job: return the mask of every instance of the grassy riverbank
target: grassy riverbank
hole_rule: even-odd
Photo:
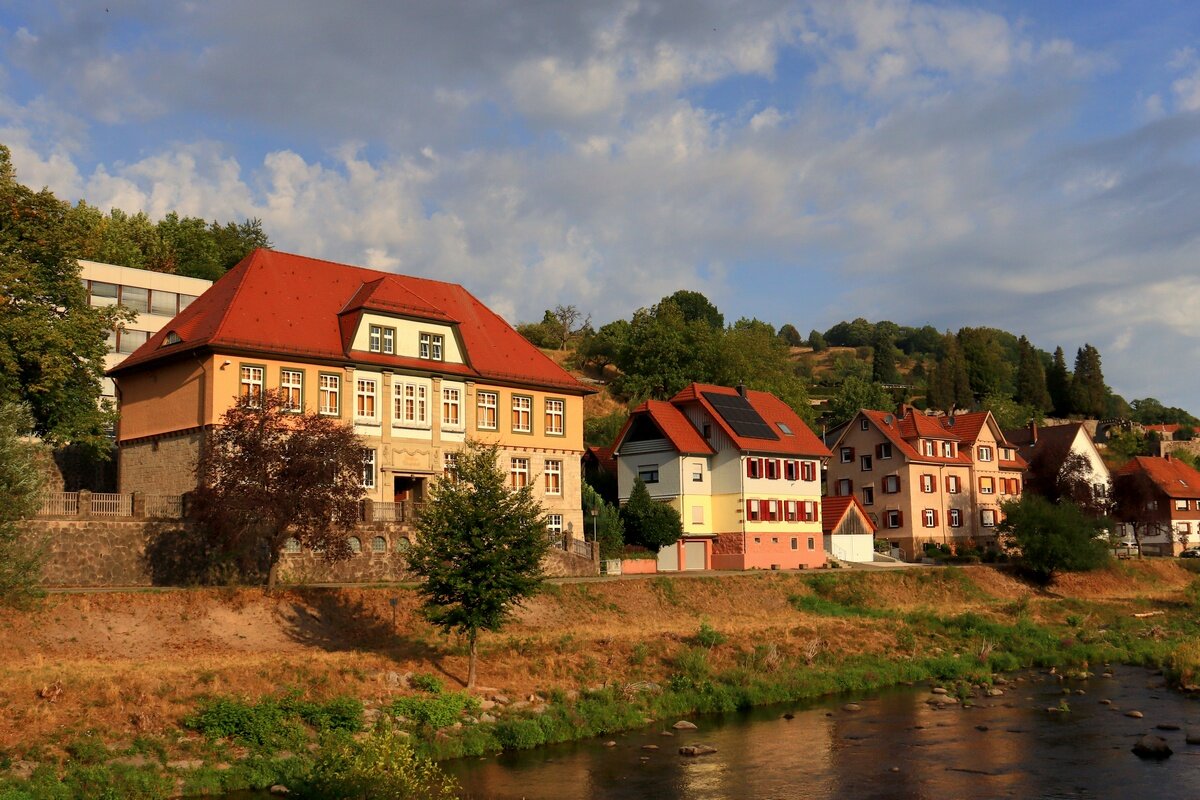
[[[1195,683],[1200,659],[1200,600],[1191,573],[1179,562],[1149,560],[1064,578],[1043,590],[990,567],[861,573],[836,572],[659,578],[550,586],[507,630],[482,642],[481,691],[462,693],[466,654],[419,619],[414,593],[402,589],[294,590],[269,599],[256,590],[192,590],[176,592],[54,596],[32,613],[5,612],[0,627],[0,797],[158,797],[282,783],[298,786],[310,766],[358,729],[391,719],[420,749],[439,758],[480,754],[608,733],[695,712],[717,711],[932,679],[951,685],[988,683],[994,673],[1032,665],[1086,670],[1108,661],[1162,667],[1185,683]]]

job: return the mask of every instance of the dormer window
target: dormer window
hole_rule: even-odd
[[[942,453],[943,457],[950,458],[954,457],[954,446],[952,442],[948,441],[942,441]]]
[[[395,329],[393,328],[376,325],[369,325],[369,331],[368,348],[370,352],[378,353],[391,354],[395,353]]]
[[[439,361],[443,360],[444,342],[444,336],[440,334],[422,333],[419,336],[419,357],[423,359],[427,359]]]
[[[178,344],[182,342],[181,337],[174,331],[170,331],[166,336],[161,346],[166,346]]]

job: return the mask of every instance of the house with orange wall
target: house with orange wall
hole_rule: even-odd
[[[364,442],[363,486],[367,498],[379,503],[423,501],[431,481],[452,469],[455,454],[468,438],[500,445],[502,465],[515,485],[534,483],[553,530],[582,532],[579,461],[583,451],[583,396],[592,392],[539,351],[462,286],[261,249],[248,256],[108,374],[115,380],[121,414],[118,432],[120,491],[178,495],[195,487],[194,468],[204,434],[239,397],[280,389],[294,410],[325,414],[352,426]]]
[[[1024,462],[1005,438],[989,411],[935,418],[903,405],[894,413],[862,409],[842,430],[832,448],[827,477],[830,496],[856,496],[878,530],[876,536],[889,542],[893,551],[906,560],[919,558],[926,543],[943,544],[955,547],[968,543],[986,547],[995,544],[1002,502],[1021,493]]]
[[[1177,555],[1181,550],[1200,544],[1200,472],[1179,459],[1168,455],[1164,457],[1136,456],[1115,472],[1118,480],[1127,476],[1140,476],[1146,479],[1148,486],[1146,516],[1153,521],[1148,530],[1140,531],[1139,536],[1142,554]],[[1118,511],[1118,519],[1125,541],[1135,541],[1130,519],[1122,519]]]
[[[792,409],[769,392],[693,383],[667,401],[649,400],[634,409],[613,444],[621,503],[627,500],[637,477],[642,479],[653,498],[672,505],[682,517],[684,533],[679,543],[659,551],[659,570],[724,569],[791,569],[823,566],[826,562],[821,526],[821,463],[830,453]]]

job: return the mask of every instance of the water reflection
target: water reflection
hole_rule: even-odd
[[[1056,676],[1030,675],[1007,687],[1004,697],[976,698],[974,707],[937,708],[926,703],[929,689],[890,691],[868,698],[846,698],[792,710],[794,719],[782,719],[782,707],[697,720],[701,730],[662,737],[659,727],[615,737],[615,748],[594,741],[443,764],[473,797],[506,799],[632,798],[726,800],[749,798],[1094,798],[1126,796],[1141,787],[1174,797],[1200,797],[1200,747],[1186,745],[1183,730],[1200,722],[1196,703],[1161,687],[1161,681],[1141,671],[1127,670],[1117,678],[1064,684]],[[1164,763],[1142,761],[1129,752],[1135,740],[1150,731],[1167,738],[1177,755]],[[691,758],[678,755],[679,745],[700,742],[718,747],[717,754]],[[1069,713],[1046,711],[1063,700],[1069,704]],[[862,705],[859,711],[844,711],[842,705],[851,699]],[[1144,719],[1127,718],[1124,712],[1136,708],[1144,713]],[[1161,723],[1181,730],[1154,730]],[[1081,688],[1086,694],[1064,694]]]

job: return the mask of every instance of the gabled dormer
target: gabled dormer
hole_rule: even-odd
[[[458,331],[458,321],[393,278],[385,277],[363,284],[338,315],[346,355],[357,354],[383,358],[414,359],[431,364],[470,364]]]

